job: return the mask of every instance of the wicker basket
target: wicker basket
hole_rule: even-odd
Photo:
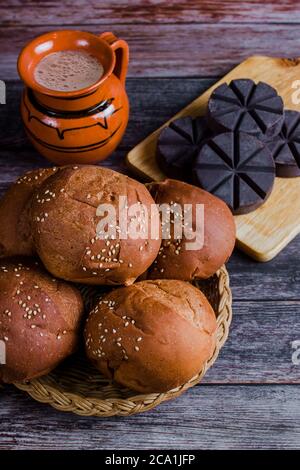
[[[232,311],[231,307],[232,301],[229,285],[229,278],[226,268],[222,267],[213,277],[207,280],[194,282],[195,286],[202,290],[207,296],[216,312],[218,327],[216,348],[213,355],[198,375],[185,384],[166,393],[138,394],[106,379],[85,359],[83,352],[79,353],[66,361],[60,366],[48,375],[31,381],[27,383],[15,383],[16,387],[26,392],[37,401],[49,404],[60,411],[68,411],[84,416],[108,417],[117,415],[124,416],[149,410],[167,400],[177,397],[189,388],[200,382],[207,370],[216,360],[220,350],[227,338],[232,316]],[[85,288],[83,293],[88,305],[95,300],[95,292],[91,295],[91,288]]]

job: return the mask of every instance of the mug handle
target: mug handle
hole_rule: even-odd
[[[101,39],[106,41],[114,51],[116,58],[116,62],[115,67],[113,72],[120,80],[123,85],[125,85],[129,59],[129,48],[127,42],[124,40],[119,39],[111,32],[105,32],[100,35]]]

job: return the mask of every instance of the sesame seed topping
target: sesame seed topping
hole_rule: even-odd
[[[139,347],[137,346],[136,345],[134,349],[136,350],[134,351],[139,351]]]

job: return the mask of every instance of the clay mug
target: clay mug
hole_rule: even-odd
[[[93,163],[103,160],[111,154],[119,143],[125,131],[128,122],[129,112],[129,107],[125,84],[129,55],[127,42],[116,38],[112,32],[105,32],[99,36],[86,32],[66,30],[47,33],[38,37],[24,47],[19,56],[18,63],[18,72],[25,85],[21,107],[22,118],[27,135],[40,154],[56,164],[62,165],[72,163]],[[104,68],[104,72],[99,81],[86,88],[74,91],[54,91],[44,87],[37,82],[34,77],[34,70],[39,61],[47,55],[61,50],[84,50],[98,59]]]

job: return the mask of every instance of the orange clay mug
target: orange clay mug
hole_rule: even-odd
[[[93,163],[103,160],[111,154],[119,143],[125,131],[129,115],[129,106],[125,88],[125,83],[129,56],[127,42],[116,38],[111,32],[106,32],[99,36],[85,32],[67,30],[47,33],[33,40],[21,52],[18,61],[18,72],[26,86],[22,97],[21,113],[26,132],[32,143],[43,156],[57,164],[62,165],[70,163]],[[34,77],[34,70],[39,61],[49,54],[63,50],[84,50],[98,59],[102,65],[104,70],[102,77],[94,84],[86,88],[74,91],[54,91],[44,87],[37,82]]]

